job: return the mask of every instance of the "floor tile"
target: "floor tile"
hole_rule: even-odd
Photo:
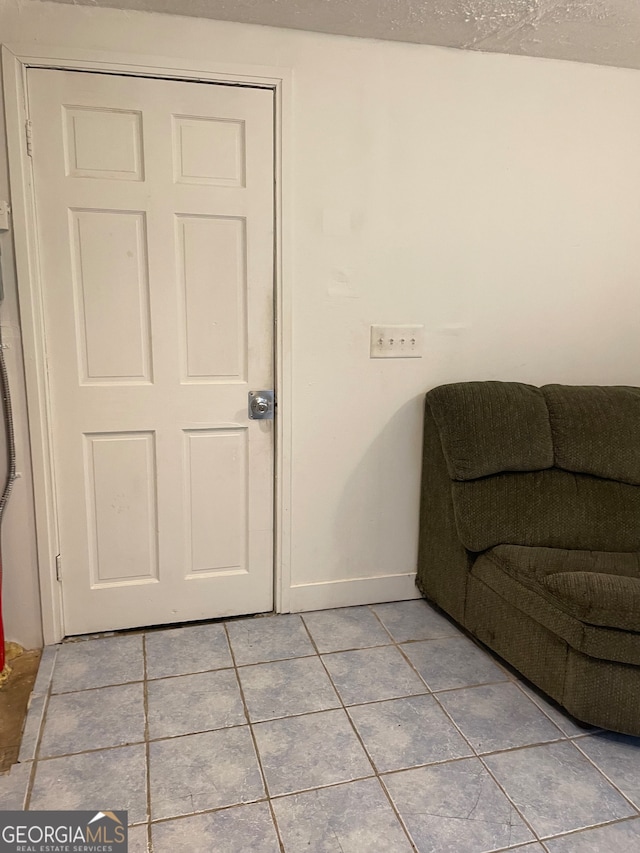
[[[352,707],[348,711],[361,737],[368,752],[379,772],[408,768],[473,755],[472,751],[431,695],[424,695]]]
[[[437,695],[444,707],[476,750],[481,753],[562,739],[564,735],[542,712],[539,708],[522,693],[514,683],[507,682],[454,690]]]
[[[566,741],[487,756],[485,761],[505,790],[540,837],[547,837],[630,816],[634,810],[571,743]]]
[[[610,732],[601,732],[579,740],[577,744],[618,788],[640,809],[640,738],[627,736]]]
[[[148,853],[148,829],[146,824],[128,828],[128,853]]]
[[[23,810],[26,793],[32,767],[31,762],[22,764],[14,764],[7,773],[0,775],[0,810],[4,811]]]
[[[148,685],[148,703],[149,737],[154,738],[164,738],[245,724],[247,721],[235,671],[225,669],[151,681]]]
[[[272,802],[286,853],[403,853],[411,853],[412,848],[378,781],[373,778],[280,798]]]
[[[129,822],[141,822],[147,818],[145,747],[140,744],[78,755],[68,756],[38,762],[30,804],[31,810],[89,810],[99,808],[114,810],[127,810]]]
[[[144,676],[142,645],[142,635],[129,635],[66,643],[60,645],[53,674],[53,693],[82,690],[142,680]]]
[[[546,853],[542,845],[536,842],[535,842],[515,847],[508,848],[508,853],[529,853]]]
[[[210,813],[154,824],[152,828],[154,853],[204,853],[204,851],[219,851],[223,853],[271,853],[279,853],[280,848],[268,805],[264,803],[254,803],[233,807]]]
[[[403,771],[382,777],[385,784],[420,853],[484,853],[532,840],[533,836],[515,810],[478,759],[472,758],[434,766]]]
[[[68,754],[138,742],[144,740],[144,705],[142,684],[125,685],[51,696],[47,710],[39,753],[40,757]]]
[[[505,681],[507,677],[506,673],[492,661],[489,655],[464,636],[405,644],[403,650],[433,692],[454,688],[478,685],[483,683]]]
[[[42,695],[36,697],[32,694],[23,731],[18,760],[21,762],[33,760],[34,757],[41,726],[46,697]]]
[[[573,719],[569,714],[539,692],[527,684],[520,681],[518,683],[519,687],[531,700],[535,702],[548,717],[569,737],[573,737],[588,734],[598,730],[594,727]]]
[[[58,652],[61,645],[51,645],[44,647],[40,661],[38,671],[32,692],[32,696],[42,696],[48,692],[51,682]]]
[[[303,618],[320,653],[377,646],[391,643],[391,638],[370,609],[366,606],[317,611],[303,614]]]
[[[640,817],[636,819],[587,830],[559,838],[545,841],[549,853],[633,853],[640,850]]]
[[[344,703],[349,705],[419,694],[428,692],[427,688],[395,646],[343,652],[323,656],[323,660]]]
[[[152,819],[174,817],[260,799],[265,794],[253,743],[248,726],[244,726],[153,742],[150,745],[150,778]]]
[[[373,775],[373,769],[343,710],[332,710],[313,714],[260,723],[253,727],[268,786],[271,795],[285,794]]]
[[[413,600],[409,601],[376,605],[371,608],[381,620],[396,642],[400,643],[410,641],[441,638],[451,636],[458,636],[460,632],[450,621],[434,609],[423,600]]]
[[[285,614],[228,622],[227,627],[237,665],[251,664],[305,656],[316,654],[300,617],[296,614]]]
[[[255,722],[340,707],[340,701],[319,657],[308,657],[248,666],[239,669],[239,675],[251,720]]]
[[[145,635],[145,643],[147,670],[147,678],[153,679],[231,667],[233,665],[229,649],[226,633],[222,624],[204,624],[150,632]]]

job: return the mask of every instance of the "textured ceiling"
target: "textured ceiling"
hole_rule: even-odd
[[[54,0],[62,3],[151,11],[356,36],[387,39],[486,51],[564,59],[618,66],[640,68],[640,0]]]

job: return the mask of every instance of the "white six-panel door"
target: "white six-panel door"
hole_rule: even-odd
[[[247,391],[273,388],[273,96],[269,90],[110,75],[30,69],[28,73],[29,109],[33,132],[33,161],[51,406],[52,442],[61,561],[65,633],[72,634],[266,611],[272,608],[273,568],[273,422],[247,419]]]

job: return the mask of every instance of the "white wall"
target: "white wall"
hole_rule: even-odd
[[[425,390],[442,382],[494,378],[544,382],[640,384],[640,72],[553,61],[352,39],[226,23],[8,0],[0,19],[2,41],[179,57],[194,61],[284,66],[293,69],[291,270],[293,319],[293,491],[292,524],[293,607],[312,607],[406,594],[412,589],[401,577],[415,570],[420,458],[421,398]],[[10,632],[32,643],[36,603],[27,481],[22,479],[5,536],[7,588]],[[373,323],[424,323],[427,330],[423,360],[369,360],[369,325]],[[351,231],[343,236],[331,236],[323,212],[350,216]],[[379,584],[345,580],[398,575]],[[15,311],[2,318],[17,336]],[[1,163],[0,190],[5,195],[6,177]],[[21,383],[14,363],[14,385]]]

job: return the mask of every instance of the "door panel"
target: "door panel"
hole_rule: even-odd
[[[177,218],[177,241],[179,261],[179,284],[183,309],[182,354],[183,380],[188,381],[227,379],[246,381],[247,338],[245,296],[247,288],[245,263],[246,251],[245,221],[241,218],[207,217],[192,217],[182,216]],[[225,316],[225,324],[215,328],[216,334],[212,337],[211,318]],[[210,288],[209,271],[216,268],[217,285],[215,291]]]
[[[121,211],[69,210],[69,220],[73,286],[77,321],[76,330],[80,361],[79,381],[83,384],[108,381],[151,381],[151,353],[146,223],[143,213]],[[117,340],[121,342],[117,347],[112,344]]]
[[[272,608],[273,568],[273,422],[247,419],[248,390],[273,387],[273,97],[268,90],[86,73],[31,69],[27,74],[34,145],[34,173],[51,401],[51,418],[66,633],[71,634],[265,611]]]

